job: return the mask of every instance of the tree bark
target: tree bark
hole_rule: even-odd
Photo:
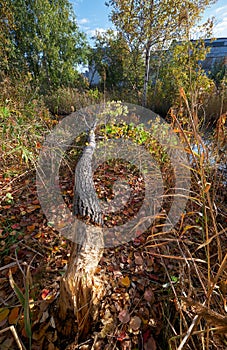
[[[96,146],[95,137],[95,122],[88,135],[88,144],[85,148],[81,157],[77,164],[75,172],[75,181],[73,211],[73,216],[86,219],[86,223],[77,219],[74,225],[72,235],[72,241],[77,243],[72,244],[70,257],[67,270],[65,276],[62,278],[60,288],[60,296],[58,306],[60,323],[58,329],[61,333],[67,336],[76,334],[78,338],[84,339],[88,333],[95,317],[99,301],[102,295],[102,282],[95,276],[95,272],[103,252],[103,232],[102,228],[103,222],[103,216],[95,190],[93,179],[92,162],[93,154]]]
[[[147,106],[147,94],[149,79],[150,62],[151,46],[149,42],[146,48],[145,66],[144,83],[143,91],[143,95],[142,106],[145,107]]]
[[[88,333],[93,322],[97,315],[98,305],[103,293],[102,283],[95,274],[98,264],[103,253],[103,235],[102,228],[97,226],[87,225],[81,226],[81,223],[74,226],[75,233],[79,238],[82,237],[80,244],[73,243],[72,245],[70,258],[65,276],[64,275],[61,281],[59,304],[59,316],[62,326],[60,332],[66,336],[76,333],[78,338],[84,339]]]

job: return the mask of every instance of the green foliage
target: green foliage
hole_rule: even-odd
[[[46,131],[48,130],[49,114],[42,101],[34,92],[30,84],[30,76],[28,75],[27,77],[23,76],[24,80],[11,80],[7,78],[1,83],[2,93],[0,101],[0,145],[2,161],[2,165],[9,163],[18,165],[18,164],[34,162],[38,153]]]
[[[180,106],[182,103],[182,97],[178,91],[183,90],[191,107],[192,113],[197,115],[203,113],[202,107],[207,101],[210,95],[214,90],[214,83],[206,74],[202,68],[201,63],[205,58],[208,51],[203,40],[201,39],[197,41],[186,40],[183,42],[178,43],[174,42],[171,46],[168,51],[162,52],[158,62],[159,63],[158,72],[154,69],[152,74],[153,82],[152,87],[149,92],[149,103],[156,111],[160,112],[160,107],[159,103],[163,101],[165,102],[166,113],[171,106]]]
[[[99,34],[96,36],[95,49],[91,52],[89,60],[89,65],[94,65],[97,71],[101,77],[107,89],[110,90],[120,85],[122,81],[123,74],[122,59],[123,49],[121,41],[118,35],[115,35],[113,31],[110,30],[103,34]]]
[[[102,80],[103,87],[112,92],[118,92],[118,98],[123,99],[127,90],[138,99],[138,93],[142,87],[141,83],[143,74],[143,61],[141,56],[133,50],[130,47],[122,34],[118,32],[116,34],[113,30],[109,30],[105,33],[96,35],[95,48],[91,53],[90,58],[90,65],[94,65]]]
[[[106,103],[105,108],[103,113],[106,115],[108,114],[109,115],[114,118],[116,118],[120,116],[127,116],[128,110],[127,106],[126,106],[120,101],[110,101]]]
[[[172,76],[172,88],[176,90],[182,87],[188,96],[189,99],[192,100],[194,95],[200,91],[203,93],[209,92],[211,87],[212,83],[206,75],[204,70],[202,68],[200,62],[205,59],[207,52],[203,40],[197,41],[190,41],[176,45],[173,49],[172,54],[172,59],[171,63],[168,68]]]
[[[6,13],[5,17],[13,17],[13,25],[9,26],[5,29],[5,40],[10,40],[9,44],[13,47],[20,70],[26,68],[31,73],[33,83],[37,83],[45,90],[51,86],[54,87],[64,84],[68,85],[76,83],[79,75],[76,68],[78,64],[84,61],[87,53],[87,48],[85,38],[83,34],[79,32],[75,17],[71,5],[68,0],[57,0],[53,1],[45,0],[40,0],[29,2],[22,0],[5,1],[6,6],[10,5],[11,10],[10,14]],[[4,66],[0,68],[4,69]]]
[[[0,41],[0,73],[3,72],[11,72],[15,70],[15,47],[11,39],[11,31],[15,30],[14,17],[12,3],[7,0],[2,0],[0,4],[0,16],[1,20]]]
[[[193,27],[199,18],[201,13],[212,1],[210,0],[202,0],[198,2],[197,0],[189,0],[184,7],[178,0],[166,1],[160,0],[154,1],[142,0],[138,1],[116,0],[109,0],[106,4],[112,7],[111,18],[117,29],[121,33],[125,39],[132,52],[144,58],[144,79],[142,103],[145,107],[147,103],[147,95],[149,79],[150,62],[151,52],[156,52],[161,49],[168,47],[172,40],[176,38],[181,39],[187,35],[189,29]]]
[[[117,139],[120,138],[124,138],[129,139],[136,144],[145,146],[145,147],[150,153],[161,165],[168,164],[169,160],[168,154],[167,152],[168,150],[166,146],[164,146],[164,141],[161,145],[160,141],[170,136],[169,133],[169,128],[167,124],[162,125],[161,132],[160,131],[160,119],[158,118],[151,123],[150,130],[146,130],[143,124],[136,125],[133,123],[128,124],[124,122],[120,124],[108,124],[101,128],[100,132],[104,134],[106,138],[113,138]],[[176,144],[176,139],[174,135],[172,141],[171,139],[171,144],[174,145]]]

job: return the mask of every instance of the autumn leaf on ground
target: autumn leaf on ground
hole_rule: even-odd
[[[142,265],[143,263],[143,259],[141,255],[139,254],[141,253],[136,252],[134,253],[135,263],[137,265]]]
[[[128,323],[130,320],[130,315],[128,311],[129,310],[122,310],[119,314],[118,316],[119,320],[123,323]]]
[[[135,316],[131,318],[129,326],[129,331],[133,333],[139,332],[138,331],[141,325],[141,319],[137,316]]]
[[[123,332],[120,332],[117,338],[118,341],[123,341],[127,336],[126,332],[122,331]]]
[[[47,299],[47,297],[50,292],[49,290],[45,289],[43,289],[41,296],[43,300]]]
[[[151,303],[154,303],[155,299],[154,294],[151,288],[147,288],[144,293],[144,299],[147,301]]]
[[[29,226],[27,226],[27,231],[30,232],[34,231],[35,230],[35,226],[37,225],[33,224]]]
[[[9,315],[9,316],[8,320],[10,324],[16,324],[18,319],[19,313],[20,308],[18,307],[16,307],[12,309]]]
[[[40,205],[30,205],[29,207],[28,205],[26,209],[27,213],[30,213],[36,210],[36,209],[40,209]]]
[[[130,285],[130,280],[128,276],[124,277],[120,279],[120,284],[123,286],[128,288]]]
[[[8,315],[10,311],[8,310],[10,309],[4,308],[0,308],[0,322],[4,320],[6,318],[7,318]]]
[[[20,224],[16,223],[17,224],[14,224],[10,227],[14,230],[17,229],[20,229]]]

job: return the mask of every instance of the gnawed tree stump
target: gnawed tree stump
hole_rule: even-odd
[[[61,282],[59,305],[59,318],[67,323],[62,322],[62,333],[66,335],[76,331],[78,335],[84,338],[88,332],[92,321],[95,317],[96,310],[103,291],[102,282],[94,275],[103,252],[103,238],[102,227],[87,226],[85,231],[83,232],[84,240],[81,245],[73,243],[71,250],[71,253],[68,265],[67,271]],[[82,228],[75,227],[75,231]]]
[[[92,167],[92,157],[96,146],[95,139],[94,127],[89,131],[88,144],[85,148],[81,157],[76,167],[75,176],[74,202],[73,207],[73,214],[79,217],[86,218],[86,223],[77,220],[73,229],[74,243],[72,245],[70,257],[66,273],[61,281],[59,303],[59,317],[61,321],[59,326],[61,333],[67,336],[74,333],[83,340],[89,331],[92,321],[95,317],[98,305],[103,293],[102,282],[94,275],[103,252],[103,236],[102,227],[103,221],[102,214],[94,187]]]

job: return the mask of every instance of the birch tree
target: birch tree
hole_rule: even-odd
[[[188,28],[193,26],[199,19],[205,8],[210,4],[214,2],[213,0],[189,0],[185,1],[175,0],[109,0],[106,5],[112,7],[111,15],[111,19],[119,32],[122,33],[132,50],[137,50],[144,58],[144,78],[142,100],[142,105],[146,107],[147,101],[147,95],[149,79],[150,63],[151,55],[161,49],[167,49],[173,39],[183,39],[187,33]]]

